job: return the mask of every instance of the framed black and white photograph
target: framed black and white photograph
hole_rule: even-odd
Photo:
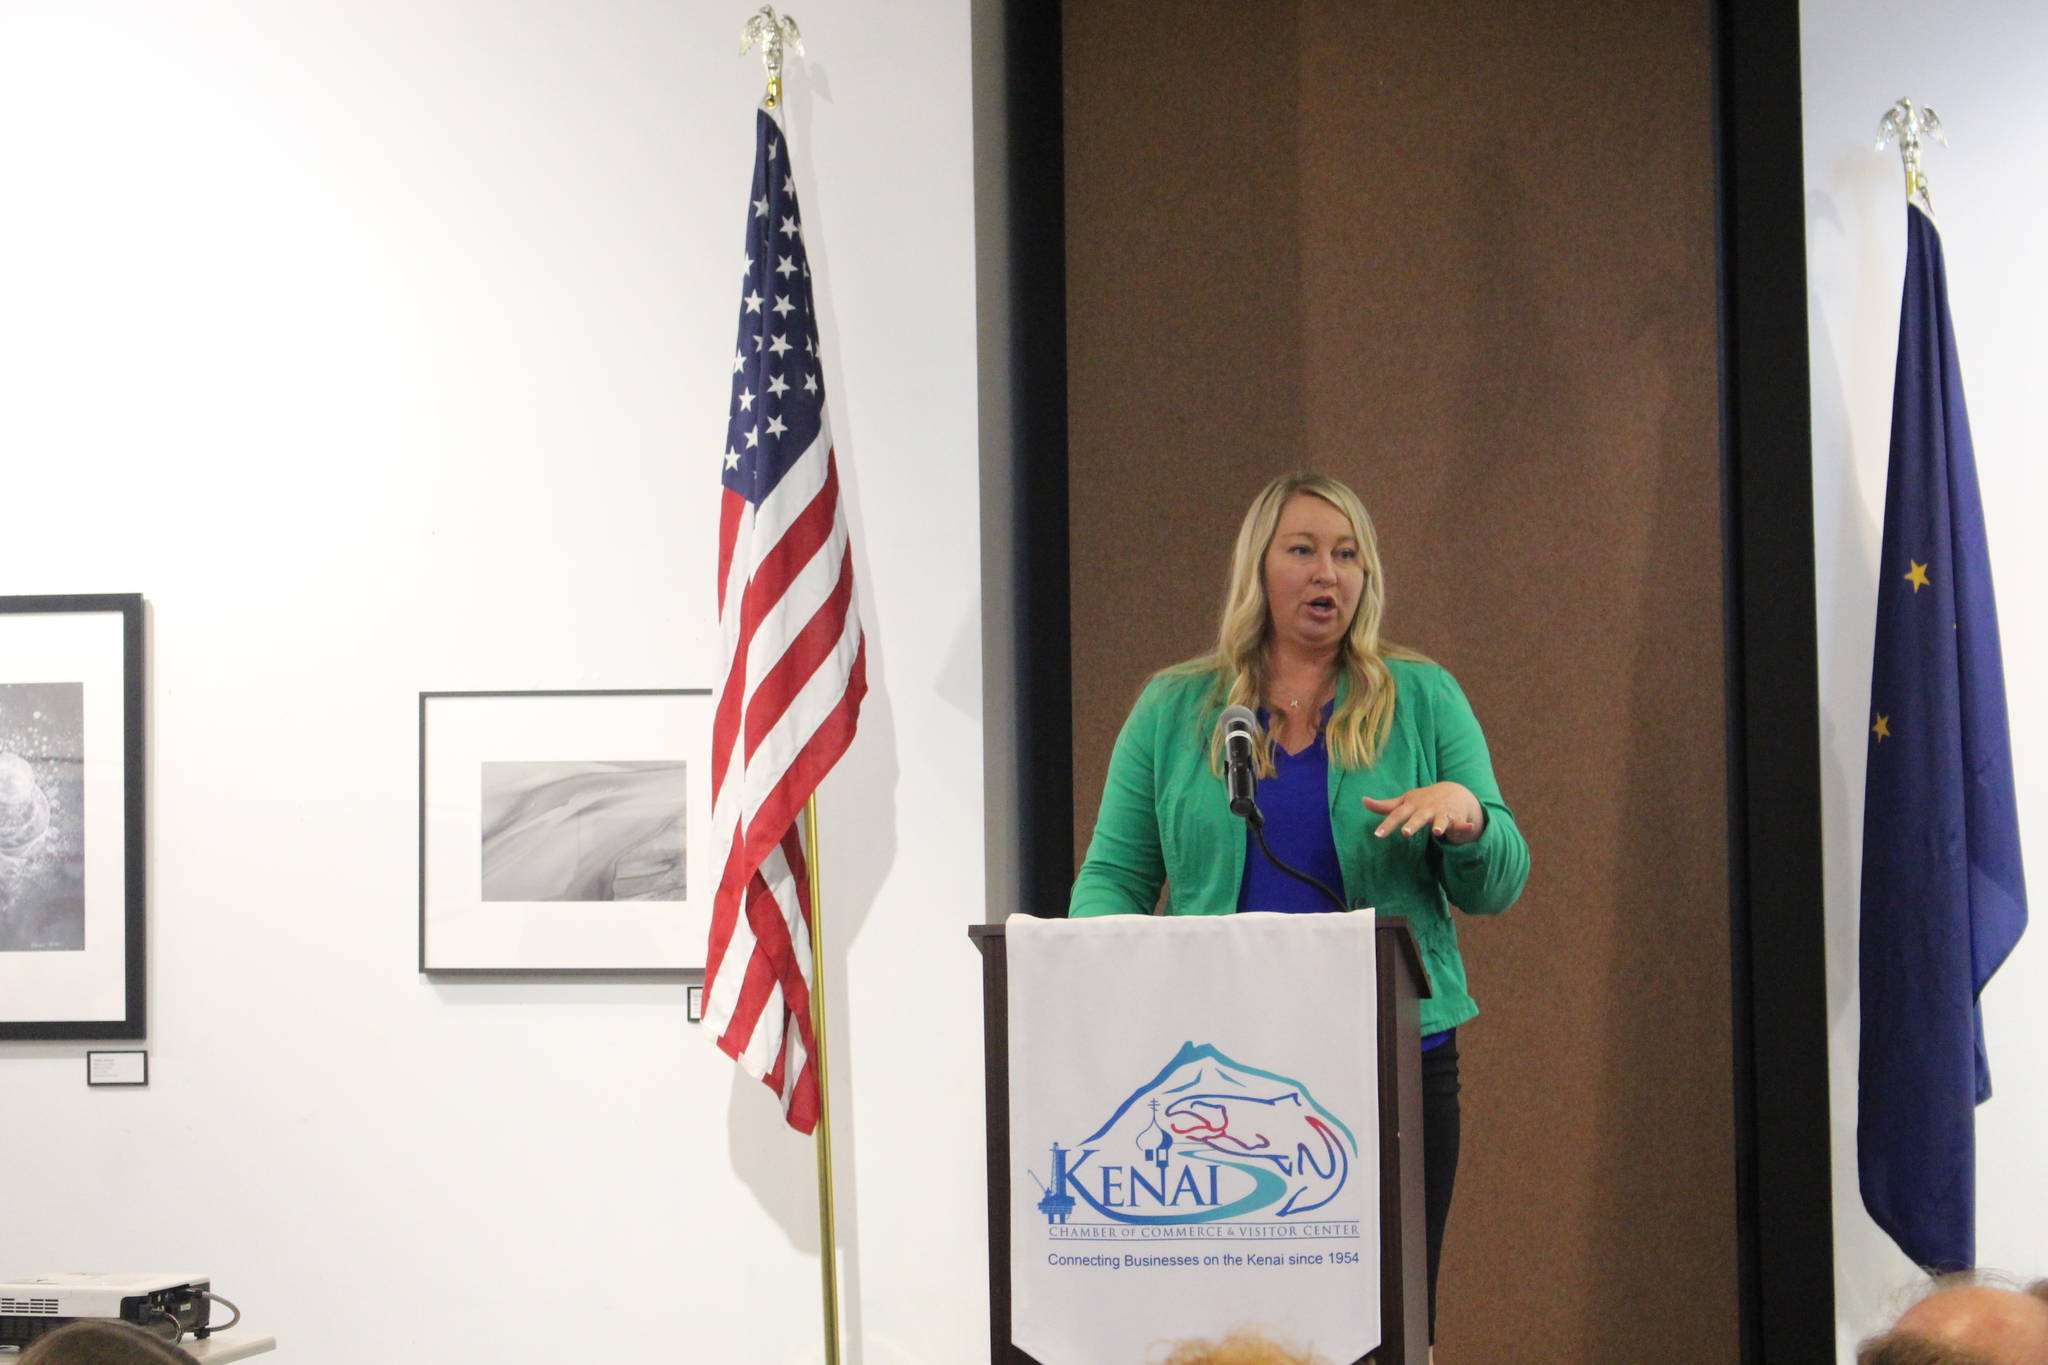
[[[143,798],[142,599],[139,594],[0,597],[0,1039],[138,1039],[145,1034],[145,903]]]
[[[706,689],[542,692],[429,692],[420,694],[420,971],[425,972],[670,972],[703,967],[716,874],[709,848],[711,695]]]

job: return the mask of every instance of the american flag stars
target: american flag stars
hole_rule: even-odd
[[[739,322],[740,343],[734,352],[732,400],[723,469],[724,482],[743,496],[772,486],[784,468],[817,438],[824,395],[815,360],[818,346],[794,180],[777,166],[777,173],[758,176],[750,203],[748,247],[743,254],[746,277]],[[770,145],[769,160],[779,159],[779,142]]]

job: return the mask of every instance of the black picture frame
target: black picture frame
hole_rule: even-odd
[[[0,803],[12,798],[19,821],[12,863],[0,875],[0,1040],[142,1039],[146,1036],[146,871],[143,598],[140,593],[0,597],[0,752],[12,758],[13,785],[0,791]],[[76,684],[76,755],[14,754],[7,744],[23,747],[43,718],[32,701],[9,698],[13,688],[68,688]],[[55,895],[31,907],[26,879],[75,879],[77,907],[49,909]],[[74,768],[54,809],[44,786],[67,761]],[[69,848],[52,852],[51,837],[68,840]],[[9,909],[20,913],[10,928]]]

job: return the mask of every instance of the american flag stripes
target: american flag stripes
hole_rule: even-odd
[[[731,410],[722,474],[718,593],[724,664],[714,719],[712,765],[714,838],[726,859],[714,901],[705,979],[704,1020],[724,1051],[778,1094],[790,1126],[809,1134],[820,1113],[811,1007],[810,900],[804,851],[796,822],[804,804],[852,740],[866,683],[864,641],[854,603],[851,557],[826,414],[817,332],[799,211],[782,129],[760,110]]]

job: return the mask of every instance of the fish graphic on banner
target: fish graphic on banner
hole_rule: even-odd
[[[1357,1159],[1358,1143],[1352,1128],[1320,1104],[1300,1081],[1236,1062],[1211,1045],[1188,1042],[1157,1075],[1127,1096],[1100,1127],[1069,1147],[1053,1142],[1047,1177],[1031,1172],[1045,1193],[1039,1207],[1050,1222],[1065,1223],[1079,1205],[1117,1223],[1165,1225],[1213,1222],[1265,1212],[1276,1218],[1296,1217],[1327,1207],[1343,1188]]]

